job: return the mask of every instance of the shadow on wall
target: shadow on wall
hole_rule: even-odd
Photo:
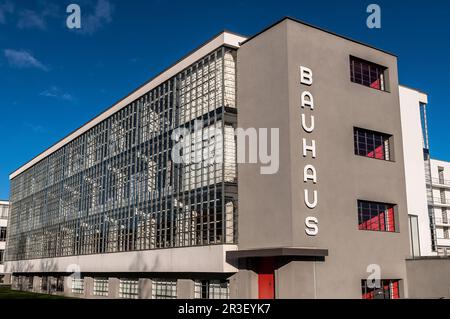
[[[35,269],[34,265],[33,260],[28,260],[14,261],[13,264],[7,267],[6,271],[12,273],[22,273],[45,272],[57,272],[57,267],[54,258],[49,258],[45,259],[41,259],[39,263],[39,267]]]
[[[151,264],[147,261],[143,255],[144,253],[140,251],[134,255],[133,261],[130,264],[128,271],[133,272],[150,272],[157,268],[159,263],[159,257],[157,254],[155,258],[152,258]]]

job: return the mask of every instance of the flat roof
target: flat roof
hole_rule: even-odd
[[[220,47],[224,45],[237,48],[246,38],[238,34],[227,31],[223,31],[187,55],[165,70],[157,75],[135,90],[80,127],[62,139],[57,142],[10,174],[8,178],[12,179],[62,147],[75,139],[104,120],[131,103],[149,91],[168,80],[189,66]]]
[[[400,85],[399,83],[399,90],[402,89],[403,89],[416,92],[418,96],[419,102],[422,103],[429,105],[428,104],[428,94],[424,92],[417,89],[413,88],[403,85]]]
[[[415,88],[402,84],[399,84],[399,87],[401,87],[415,91],[422,94],[428,95],[429,94],[425,92]]]
[[[291,17],[287,16],[270,25],[254,35],[250,37],[240,44],[243,45],[250,41],[254,38],[277,25],[286,20],[289,20],[315,29],[332,35],[346,40],[352,42],[368,47],[387,54],[397,57],[398,56],[390,52],[373,46],[368,44],[336,33],[331,31],[311,24],[298,19]]]
[[[444,165],[450,165],[450,162],[446,160],[434,158],[435,157],[431,157],[430,160],[437,163],[442,163]]]

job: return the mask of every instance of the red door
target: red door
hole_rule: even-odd
[[[258,289],[259,299],[274,299],[275,295],[274,274],[274,258],[262,258],[258,263],[257,271],[258,275]]]

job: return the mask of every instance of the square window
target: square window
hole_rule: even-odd
[[[383,203],[358,200],[358,229],[361,230],[379,231],[386,232],[395,232],[396,228],[395,205]]]
[[[384,160],[391,160],[390,152],[392,136],[384,133],[372,131],[364,129],[358,128],[354,128],[354,140],[355,154],[367,157]]]
[[[383,66],[351,56],[350,57],[350,69],[351,81],[371,88],[379,90],[386,91],[385,83],[385,79],[387,72],[387,68]]]

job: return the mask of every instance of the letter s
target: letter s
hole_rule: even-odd
[[[306,225],[305,231],[308,236],[316,236],[318,233],[319,229],[318,224],[318,219],[315,217],[309,216],[305,218],[305,227]]]

